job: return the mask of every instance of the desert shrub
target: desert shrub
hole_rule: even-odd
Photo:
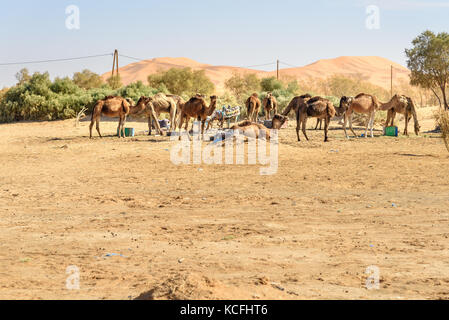
[[[213,93],[215,89],[214,85],[206,75],[204,70],[193,70],[190,68],[172,68],[166,71],[159,72],[148,77],[148,82],[151,87],[159,88],[163,85],[170,93],[182,96],[185,95],[191,96],[197,93],[200,93],[205,95],[209,95]]]
[[[435,114],[435,118],[437,126],[440,130],[442,134],[442,137],[446,146],[446,147],[449,152],[449,111],[447,110],[440,110],[439,112]]]
[[[101,76],[89,70],[86,69],[81,72],[76,72],[73,77],[73,80],[74,84],[81,88],[88,90],[94,88],[98,88],[102,86],[104,84],[102,78],[101,80]]]

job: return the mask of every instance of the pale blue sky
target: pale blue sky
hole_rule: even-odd
[[[85,56],[112,52],[116,48],[123,54],[145,59],[157,57],[187,57],[208,64],[243,66],[262,64],[280,59],[294,65],[303,66],[319,59],[343,56],[382,56],[405,65],[404,48],[409,47],[412,39],[427,28],[436,32],[449,31],[449,0],[443,1],[316,0],[312,1],[284,0],[228,0],[224,1],[202,0],[146,0],[119,1],[115,0],[16,0],[3,2],[0,12],[0,36],[2,44],[0,52],[0,63]],[[87,68],[99,73],[110,71],[112,64],[112,56],[88,60],[30,65],[0,66],[0,87],[14,85],[16,72],[25,66],[32,71],[49,71],[52,76],[72,76],[74,72]],[[76,31],[65,28],[65,8],[73,3],[80,8],[81,29]],[[378,5],[380,9],[380,30],[369,30],[365,27],[366,5]],[[120,66],[134,61],[126,59],[121,59]]]

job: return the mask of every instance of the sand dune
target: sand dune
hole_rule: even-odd
[[[373,84],[380,86],[387,89],[390,87],[390,66],[393,65],[395,81],[404,80],[408,81],[409,70],[400,64],[391,61],[385,58],[373,56],[360,57],[354,56],[345,56],[332,59],[324,59],[302,67],[282,69],[281,76],[286,76],[300,80],[305,80],[311,78],[325,78],[337,74],[348,76],[355,76]],[[189,67],[195,70],[205,70],[206,74],[216,86],[218,92],[224,90],[224,82],[236,72],[244,74],[247,73],[253,73],[261,77],[275,76],[275,71],[270,72],[229,66],[215,66],[198,62],[188,58],[155,58],[150,60],[145,60],[124,66],[120,70],[122,81],[125,85],[140,80],[146,83],[149,75],[172,68],[178,68]],[[105,80],[111,73],[107,73],[102,76]]]

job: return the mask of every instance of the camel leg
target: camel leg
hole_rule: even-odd
[[[125,115],[122,122],[122,128],[123,138],[126,138],[125,128],[127,117],[126,115]]]
[[[117,128],[118,136],[120,139],[121,137],[121,127],[122,117],[119,118],[119,123]]]
[[[328,142],[328,130],[330,119],[330,117],[326,117],[325,120],[325,125],[324,129],[325,133],[325,137],[324,142]]]
[[[98,118],[96,121],[96,129],[100,137],[101,139],[102,137],[102,136],[100,132],[100,121]]]
[[[90,135],[90,139],[92,139],[92,131],[95,120],[96,119],[92,118],[89,128]]]
[[[374,137],[373,132],[374,123],[375,117],[375,113],[374,111],[371,115],[370,120],[370,133],[372,139]]]
[[[411,118],[411,116],[406,110],[405,115],[405,124],[404,135],[408,136],[408,125]]]
[[[176,130],[176,105],[174,106],[172,106],[170,112],[170,119],[171,123],[170,124],[170,132],[175,132]]]
[[[299,126],[301,126],[300,115],[297,113],[300,111],[296,111],[296,116],[297,122],[296,131],[298,142],[302,141],[300,140],[300,136],[299,132],[301,127]]]
[[[357,134],[354,132],[352,124],[353,116],[352,112],[349,116],[349,127],[351,131],[356,138],[358,138]]]
[[[302,131],[307,141],[309,141],[309,139],[307,135],[306,130],[307,121],[308,119],[306,115],[305,117],[305,113],[302,117]]]
[[[344,133],[346,138],[349,139],[349,137],[347,133],[346,128],[348,120],[348,115],[345,111],[344,116],[344,122],[343,127]]]
[[[370,113],[366,124],[365,137],[366,138],[367,138],[368,132],[368,130],[370,126],[372,114]]]

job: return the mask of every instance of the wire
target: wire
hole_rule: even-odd
[[[291,67],[295,68],[299,68],[301,67],[297,66],[281,61],[280,62],[281,64]]]
[[[277,64],[274,62],[271,63],[262,64],[258,65],[247,66],[243,66],[240,68],[252,68],[266,66]]]
[[[136,57],[134,57],[125,55],[119,54],[120,57],[122,57],[138,61],[142,61],[147,59],[134,58]]]
[[[95,55],[79,57],[72,58],[54,59],[46,60],[32,61],[16,62],[4,63],[0,63],[0,66],[19,65],[26,64],[34,64],[47,63],[56,62],[69,61],[85,59],[95,58],[99,57],[112,56],[112,54],[103,54],[99,55]]]

